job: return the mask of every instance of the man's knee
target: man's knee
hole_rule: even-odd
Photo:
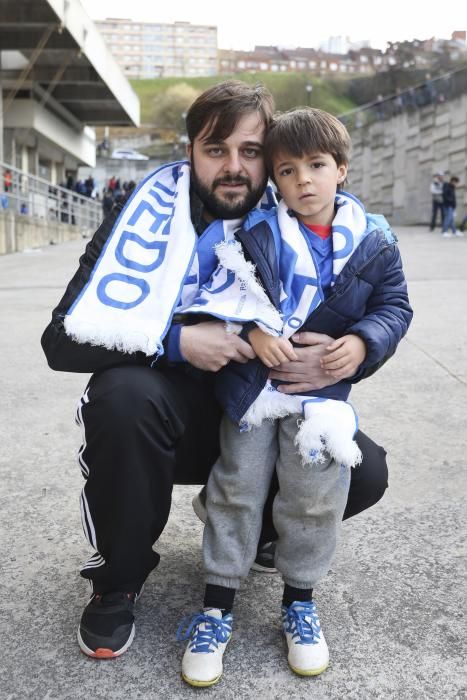
[[[351,481],[348,501],[344,518],[352,517],[375,504],[382,498],[388,485],[388,470],[386,460],[386,451],[363,433],[359,431],[356,436],[356,440],[362,452],[363,459],[361,464],[351,471]]]
[[[124,428],[130,421],[134,424],[149,415],[154,419],[158,407],[166,406],[170,399],[170,386],[162,373],[143,366],[114,367],[93,376],[89,385],[88,397],[90,406],[99,416],[99,421],[110,424],[115,428]]]

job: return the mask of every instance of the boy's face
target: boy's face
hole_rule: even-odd
[[[284,153],[278,155],[273,164],[274,176],[278,188],[288,207],[295,212],[299,220],[307,224],[331,225],[334,215],[334,204],[337,186],[345,180],[347,173],[347,165],[337,165],[332,155],[319,153],[305,155],[297,157]]]
[[[263,144],[265,132],[265,126],[257,112],[253,112],[240,118],[234,131],[223,141],[213,141],[204,129],[187,148],[192,168],[192,185],[212,218],[236,219],[245,216],[259,201],[268,182],[263,157]]]

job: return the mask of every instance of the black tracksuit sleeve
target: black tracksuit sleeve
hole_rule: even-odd
[[[66,314],[89,279],[90,275],[117,218],[120,213],[124,203],[114,205],[111,212],[104,220],[92,238],[87,245],[84,253],[79,260],[79,267],[68,285],[62,298],[52,313],[52,319],[42,335],[41,344],[50,367],[57,371],[80,372],[90,373],[120,365],[149,365],[153,359],[140,352],[129,354],[86,343],[78,343],[65,333],[64,320]]]

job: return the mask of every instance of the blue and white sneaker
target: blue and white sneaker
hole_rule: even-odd
[[[289,607],[282,606],[282,624],[288,647],[288,662],[291,669],[300,676],[312,676],[317,675],[325,671],[329,663],[329,651],[320,624],[315,603],[294,601]]]
[[[221,609],[209,608],[201,612],[195,613],[183,619],[177,631],[177,637],[179,641],[189,640],[182,661],[182,678],[189,684],[196,687],[204,687],[212,685],[218,682],[222,675],[223,669],[222,658],[226,647],[231,638],[233,618],[231,612],[223,616]]]

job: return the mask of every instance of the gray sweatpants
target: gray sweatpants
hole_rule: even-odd
[[[246,577],[255,558],[261,529],[263,507],[266,500],[273,471],[277,469],[279,490],[273,505],[273,520],[279,536],[276,551],[276,566],[281,573],[285,583],[298,588],[312,588],[328,572],[335,549],[349,490],[350,470],[329,459],[317,465],[303,465],[294,445],[299,415],[295,414],[275,421],[266,420],[260,427],[241,434],[237,425],[224,415],[220,428],[221,455],[211,472],[207,487],[207,520],[203,538],[203,555],[207,583],[238,589],[241,579]]]

